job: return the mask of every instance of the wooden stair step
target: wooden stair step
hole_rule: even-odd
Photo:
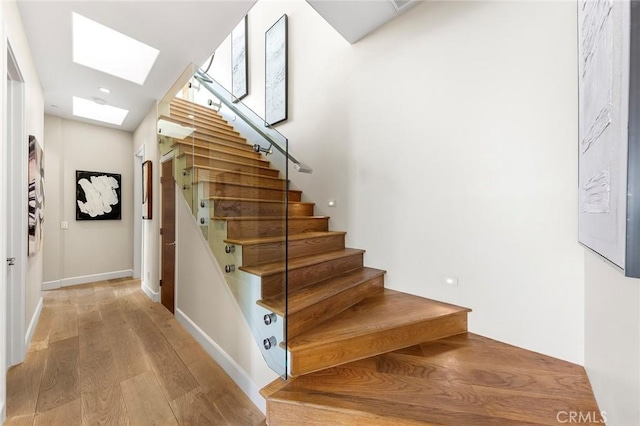
[[[288,292],[287,301],[287,317],[288,337],[291,338],[331,318],[361,301],[365,298],[383,291],[385,271],[371,268],[363,267],[315,284],[299,288]],[[285,305],[284,294],[273,298],[258,300],[258,304],[281,316],[285,315]]]
[[[261,299],[268,299],[283,293],[285,278],[285,271],[287,271],[287,280],[289,292],[298,288],[316,283],[324,280],[353,270],[362,268],[364,250],[349,248],[337,250],[301,257],[289,259],[286,266],[284,261],[281,261],[253,266],[240,266],[240,270],[261,277]]]
[[[195,145],[188,142],[174,140],[173,146],[177,156],[192,152],[195,154],[210,157],[228,160],[249,165],[268,167],[270,162],[261,158],[253,157],[238,153],[231,152],[223,147],[216,146],[204,147],[199,145]]]
[[[577,365],[470,333],[469,332],[425,343],[299,377],[282,383],[270,384],[267,388],[267,419],[269,424],[291,426],[303,424],[368,425],[484,425],[488,426],[558,424],[558,413],[568,412],[594,413],[590,424],[600,424],[599,409],[584,368]]]
[[[252,266],[284,260],[286,254],[291,259],[335,250],[344,249],[346,232],[330,231],[326,232],[316,232],[297,234],[290,234],[286,240],[284,236],[240,239],[225,239],[226,244],[242,245],[242,266]]]
[[[208,166],[213,168],[224,169],[231,171],[236,171],[272,177],[277,177],[279,173],[278,169],[273,169],[266,167],[255,166],[229,160],[221,159],[193,153],[188,151],[179,154],[178,158],[183,157],[186,159],[186,166],[189,167],[193,165],[204,166]]]
[[[229,124],[219,113],[212,109],[208,108],[192,103],[188,102],[184,102],[178,98],[176,98],[170,102],[170,113],[180,112],[199,117],[213,122],[217,122],[223,124]]]
[[[194,109],[199,111],[205,114],[213,115],[222,118],[222,116],[213,108],[209,106],[205,106],[182,98],[176,97],[171,100],[171,105],[174,105]]]
[[[266,161],[259,152],[258,154],[252,150],[248,150],[241,147],[240,148],[233,146],[223,145],[215,143],[188,138],[181,140],[173,138],[173,145],[182,145],[221,152],[223,152],[245,158],[254,159],[258,159]]]
[[[250,185],[255,185],[272,188],[281,188],[285,187],[286,183],[284,179],[273,177],[223,169],[207,166],[195,166],[184,167],[188,172],[192,173],[192,180],[197,181],[206,179],[212,181],[216,181],[232,183],[240,183]]]
[[[287,340],[286,346],[290,354],[290,371],[293,376],[301,375],[422,343],[465,332],[467,328],[467,317],[468,309],[396,291],[385,289],[381,294],[369,297],[310,330]]]
[[[263,187],[230,182],[224,182],[203,180],[199,182],[205,183],[205,196],[213,196],[237,198],[262,199],[284,201],[286,193],[290,202],[301,202],[302,191],[296,190],[291,190],[285,191],[284,189]]]
[[[165,120],[187,127],[197,129],[201,129],[205,132],[209,131],[213,131],[237,137],[241,135],[229,125],[223,125],[204,120],[191,114],[186,114],[179,112],[175,112],[170,115],[160,115],[159,119]]]
[[[273,381],[259,391],[261,396],[266,399],[281,389],[289,383],[291,383],[279,377]]]
[[[328,222],[331,217],[325,216],[290,216],[287,218],[283,216],[258,216],[254,217],[213,217],[210,219],[227,221],[227,238],[240,238],[278,236],[284,235],[288,219],[288,228],[290,233],[320,232],[329,231]]]
[[[212,216],[258,216],[262,215],[269,216],[280,215],[284,214],[285,204],[283,201],[275,200],[253,199],[226,197],[209,197],[208,199],[212,201]],[[288,202],[288,214],[298,216],[312,216],[315,203],[304,202]]]

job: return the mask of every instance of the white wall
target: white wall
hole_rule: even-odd
[[[46,154],[46,142],[43,137],[43,124],[44,106],[43,93],[30,50],[26,38],[18,10],[15,2],[5,1],[0,4],[0,34],[2,34],[2,60],[0,64],[0,72],[3,83],[7,78],[6,59],[7,42],[11,44],[16,59],[25,81],[25,96],[26,134],[35,136],[41,143]],[[43,250],[38,254],[27,259],[27,272],[25,294],[25,323],[30,325],[41,297],[41,287],[43,275]],[[6,394],[5,348],[6,340],[5,306],[6,288],[6,263],[1,261],[0,272],[0,326],[0,424],[4,419],[4,414]],[[2,101],[3,121],[6,116],[5,88],[6,84],[1,84],[3,93],[0,93]],[[5,226],[3,209],[0,209],[0,232],[4,233]],[[1,258],[6,257],[4,243],[0,249]],[[4,139],[4,134],[0,131],[0,138]],[[0,170],[1,177],[4,170]]]
[[[45,119],[45,138],[48,142],[45,157],[45,171],[52,171],[45,178],[46,201],[45,216],[49,225],[45,228],[44,243],[45,263],[44,274],[48,289],[60,285],[69,285],[121,276],[130,276],[132,272],[133,224],[133,166],[131,161],[133,140],[132,133],[47,115]],[[76,170],[98,171],[121,174],[122,219],[103,221],[75,221],[76,192]],[[69,228],[65,230],[60,229],[60,221],[67,221]]]
[[[612,426],[640,425],[640,280],[626,278],[620,270],[589,250],[585,250],[585,273],[586,277],[585,298],[585,366],[601,410],[606,412],[607,424]]]
[[[177,243],[176,270],[176,317],[194,334],[207,350],[261,410],[265,410],[265,402],[259,395],[259,390],[278,377],[266,364],[252,336],[243,314],[226,282],[220,267],[213,257],[195,221],[188,205],[178,190],[176,190],[176,239]],[[200,330],[188,325],[195,324]]]
[[[159,294],[159,264],[160,253],[159,249],[160,239],[159,233],[160,225],[160,155],[158,146],[156,130],[157,108],[155,104],[133,134],[133,149],[130,154],[131,158],[144,146],[145,150],[144,161],[152,160],[152,201],[152,220],[142,220],[142,235],[145,254],[142,260],[142,285],[146,287],[148,294]]]
[[[575,2],[424,2],[354,45],[349,45],[305,2],[258,2],[249,15],[249,42],[250,94],[244,101],[258,113],[264,112],[264,31],[284,13],[289,15],[289,120],[277,129],[288,137],[294,154],[314,168],[314,175],[292,174],[293,183],[305,191],[304,198],[317,202],[316,213],[331,215],[331,228],[348,231],[348,245],[366,249],[365,264],[387,270],[386,285],[390,288],[471,307],[470,330],[516,345],[578,363],[583,363],[584,331],[584,254],[576,241],[577,51]],[[229,86],[229,39],[217,50],[212,75]],[[459,277],[459,287],[446,286],[442,278],[447,275]],[[337,208],[325,207],[328,199],[337,199]]]

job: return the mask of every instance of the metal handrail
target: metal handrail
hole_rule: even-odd
[[[234,103],[233,97],[223,86],[201,70],[197,70],[194,76],[200,83],[204,87],[221,101],[225,105],[268,142],[271,146],[267,149],[263,148],[259,145],[254,145],[255,152],[269,152],[271,147],[274,147],[284,155],[291,161],[295,170],[302,173],[312,173],[313,169],[309,166],[295,158],[265,131],[266,122],[262,119],[262,123],[257,123],[251,118],[246,115],[242,109],[236,106],[239,101],[236,99]],[[285,137],[275,130],[271,129],[279,134],[286,141]],[[245,108],[250,109],[247,106],[241,103]],[[258,117],[257,113],[251,111]]]

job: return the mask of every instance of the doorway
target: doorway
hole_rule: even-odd
[[[28,253],[27,242],[27,224],[28,210],[27,187],[28,145],[25,128],[25,96],[24,79],[10,45],[7,43],[7,76],[6,107],[4,143],[4,183],[3,191],[5,195],[4,204],[5,221],[4,225],[6,258],[7,267],[5,276],[7,293],[6,330],[6,368],[23,362],[26,352],[25,301],[27,257]]]
[[[162,242],[161,249],[161,260],[162,264],[161,269],[161,302],[170,312],[174,313],[175,303],[175,247],[176,243],[175,236],[175,183],[173,173],[173,159],[162,162],[161,177],[161,208],[162,212],[161,233]]]

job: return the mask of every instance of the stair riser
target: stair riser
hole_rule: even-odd
[[[216,196],[221,197],[254,199],[275,200],[284,201],[284,196],[285,192],[275,189],[270,189],[254,187],[239,186],[231,184],[219,183],[210,183],[205,186],[208,193],[208,197]],[[301,193],[298,191],[288,191],[288,200],[292,202],[297,202],[301,201]]]
[[[198,117],[197,115],[192,118],[188,116],[193,114],[187,114],[177,110],[171,112],[170,118],[177,121],[181,124],[188,127],[195,127],[205,132],[212,130],[232,136],[240,136],[238,132],[234,130],[228,125],[222,125],[212,121]]]
[[[289,272],[288,279],[288,288],[291,290],[304,286],[313,284],[349,271],[363,267],[363,253],[331,260],[318,264],[296,269]],[[262,299],[271,298],[283,293],[285,277],[285,272],[263,277],[261,289],[262,293]]]
[[[176,150],[178,155],[192,152],[196,154],[203,155],[210,157],[227,160],[252,166],[269,167],[270,162],[256,158],[249,158],[233,153],[220,150],[215,147],[210,148],[202,147],[192,145],[176,144],[174,149]]]
[[[365,281],[338,294],[334,295],[301,310],[290,302],[289,305],[289,313],[287,317],[288,333],[289,338],[296,336],[316,326],[355,305],[367,297],[372,296],[382,291],[384,287],[384,276],[378,276],[378,277]]]
[[[174,103],[172,102],[170,106],[171,114],[178,113],[182,114],[188,118],[188,115],[194,115],[195,118],[207,121],[213,123],[217,123],[229,126],[228,122],[220,115],[214,111],[210,109],[204,109],[200,107],[193,105],[182,105],[179,103]]]
[[[254,216],[284,216],[284,205],[280,203],[262,203],[250,201],[219,201],[215,200],[213,204],[212,216],[223,217]],[[300,216],[313,216],[313,205],[301,204],[290,204],[288,209],[289,215]]]
[[[339,425],[344,426],[434,426],[436,424],[428,424],[424,422],[413,421],[402,418],[382,416],[381,415],[341,409],[334,409],[330,406],[315,406],[311,404],[305,404],[293,402],[267,399],[267,424],[270,426],[298,426],[302,425],[311,426]]]
[[[240,221],[231,221],[227,222],[227,238],[232,239],[263,237],[272,237],[285,235],[285,230],[286,224],[283,218],[282,220],[262,220]],[[289,234],[295,234],[309,232],[323,232],[328,231],[328,224],[329,218],[303,219],[289,220]]]
[[[230,136],[225,134],[213,131],[195,130],[192,135],[197,139],[210,140],[220,140],[225,141],[236,144],[248,146],[247,140],[241,137]]]
[[[321,348],[314,347],[290,351],[290,366],[292,377],[328,368],[419,344],[462,333],[467,330],[467,313],[463,312],[393,329],[388,329],[343,341],[324,344]]]
[[[293,241],[289,241],[288,250],[289,258],[293,258],[311,255],[328,251],[344,249],[345,239],[344,235],[336,235],[334,236]],[[285,242],[278,242],[276,243],[271,243],[243,246],[243,266],[251,266],[284,260],[285,256]]]
[[[211,159],[200,157],[193,157],[189,155],[186,155],[186,167],[190,167],[194,165],[222,169],[230,171],[235,171],[244,173],[248,173],[271,177],[278,177],[279,171],[275,169],[270,169],[258,168],[253,166],[234,163],[224,160]]]
[[[237,183],[248,185],[252,185],[275,189],[285,189],[285,181],[281,179],[276,179],[265,177],[257,176],[241,175],[234,173],[223,172],[203,169],[196,169],[194,173],[194,178],[197,180],[214,180],[222,182]]]

